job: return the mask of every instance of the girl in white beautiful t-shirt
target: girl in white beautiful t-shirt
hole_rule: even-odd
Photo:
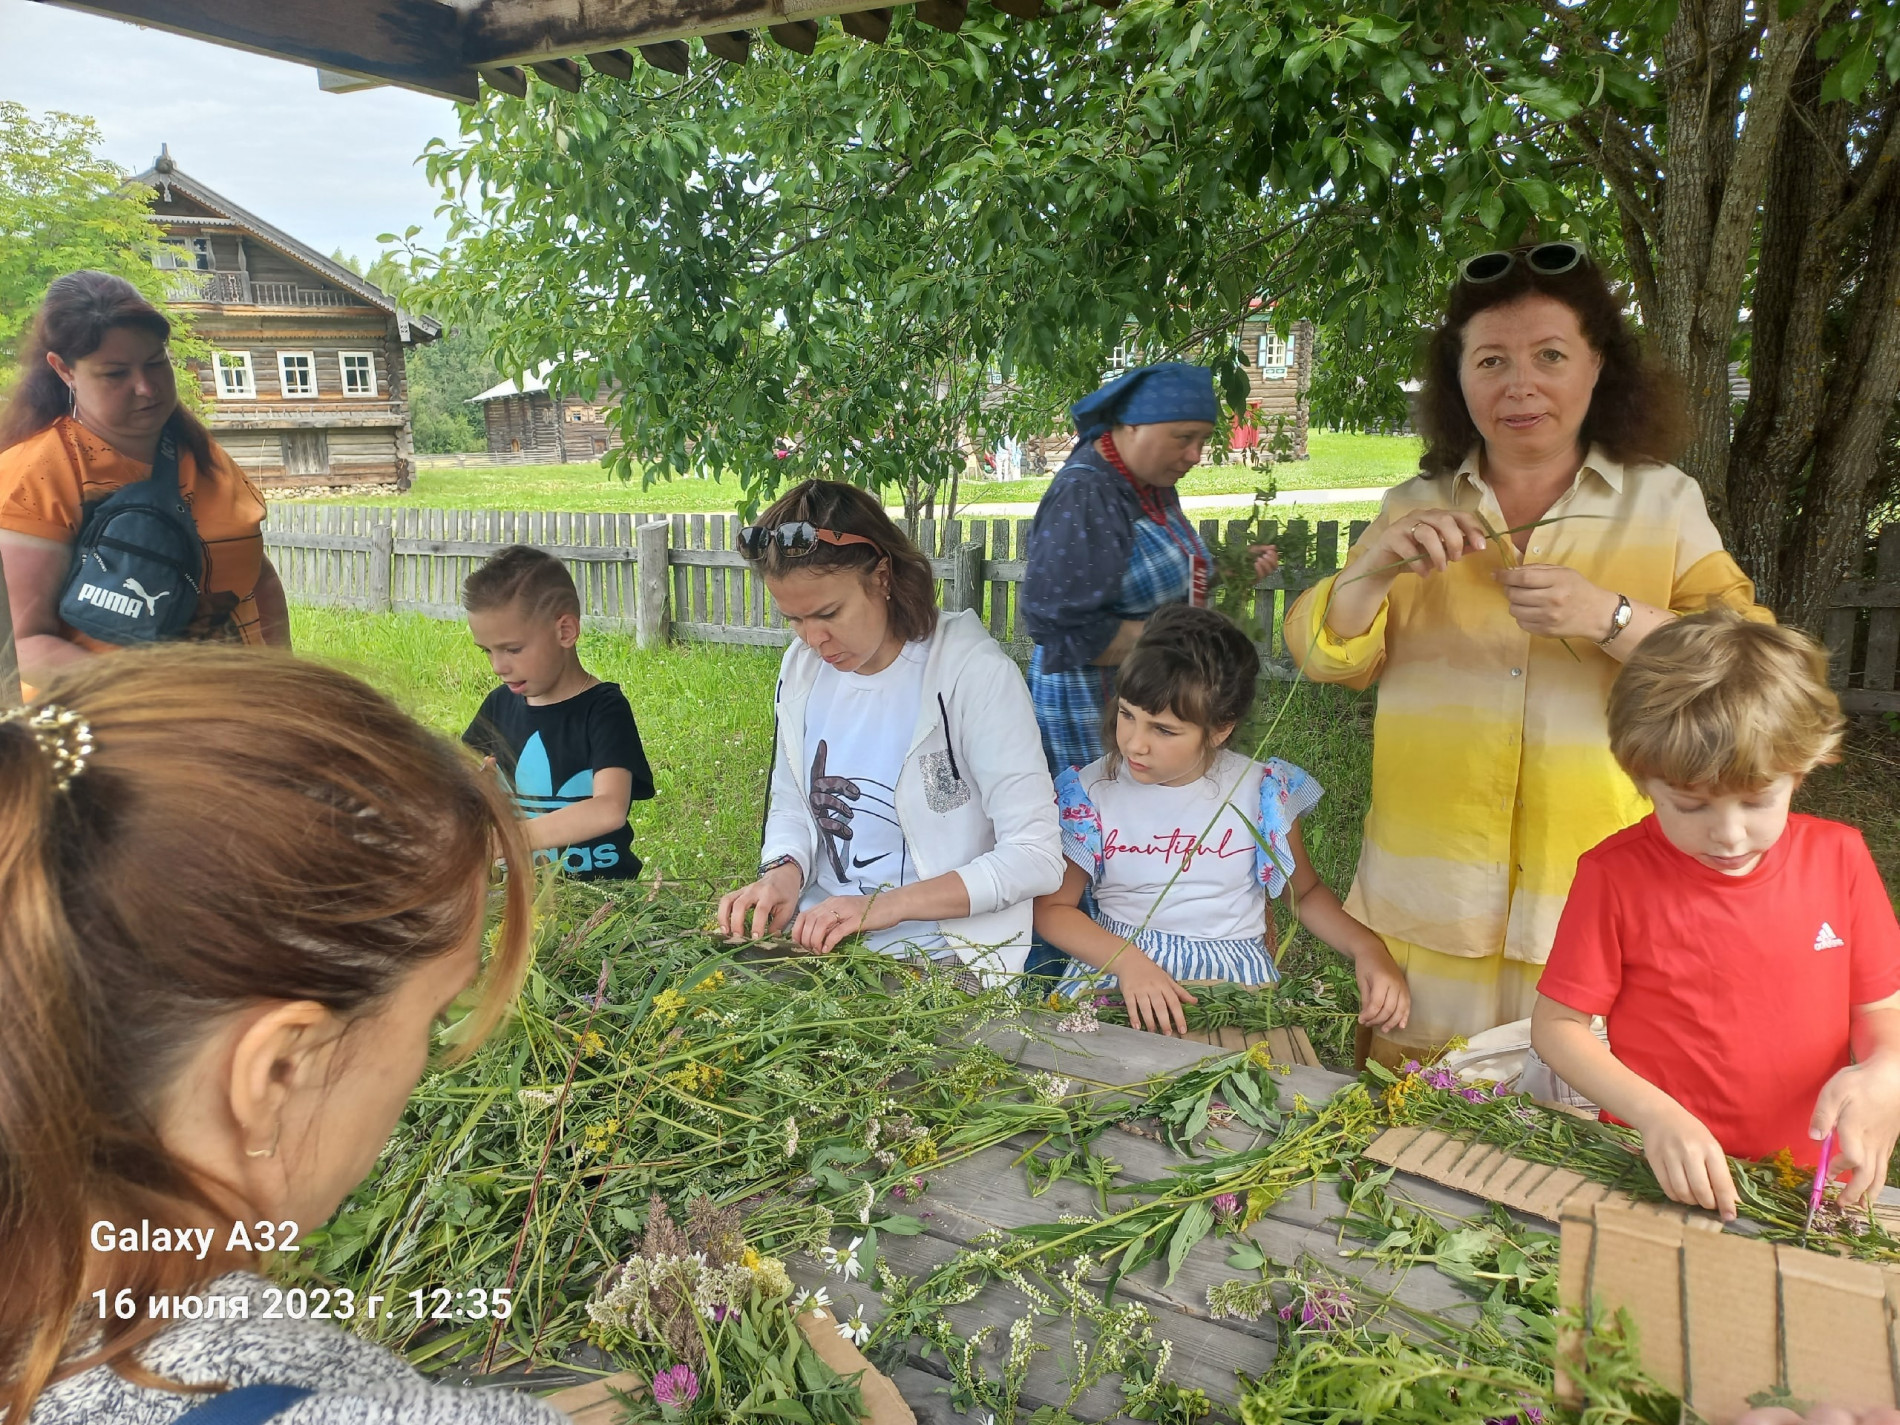
[[[1067,867],[1061,889],[1035,902],[1035,930],[1069,959],[1059,988],[1068,995],[1119,984],[1133,1024],[1167,1034],[1187,1029],[1181,1005],[1196,1002],[1181,980],[1223,980],[1257,986],[1279,980],[1267,938],[1267,900],[1291,885],[1297,916],[1308,931],[1355,962],[1363,1022],[1388,1030],[1403,1027],[1410,1009],[1405,978],[1377,935],[1350,915],[1314,871],[1303,845],[1297,819],[1317,804],[1322,789],[1304,770],[1277,759],[1255,762],[1224,746],[1252,704],[1260,661],[1251,643],[1233,623],[1212,610],[1176,604],[1157,611],[1123,664],[1105,716],[1103,759],[1059,775],[1055,782]]]

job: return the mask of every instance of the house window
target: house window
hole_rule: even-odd
[[[1111,357],[1110,369],[1118,371],[1132,368],[1140,364],[1140,352],[1136,342],[1131,339],[1116,344]]]
[[[212,257],[209,237],[189,238],[166,238],[161,240],[159,249],[154,256],[154,265],[164,270],[185,270],[208,271],[212,270]]]
[[[1289,363],[1289,350],[1287,341],[1274,331],[1258,334],[1256,341],[1256,365],[1268,379],[1284,379]]]
[[[315,396],[314,357],[311,352],[279,352],[278,357],[282,395],[287,398],[306,398]]]
[[[340,352],[339,357],[342,376],[342,387],[345,395],[373,397],[377,395],[377,385],[373,354],[369,352]]]
[[[221,398],[254,398],[256,393],[251,354],[247,351],[220,351],[215,354],[217,377],[217,395]]]

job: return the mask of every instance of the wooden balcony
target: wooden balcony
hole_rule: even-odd
[[[368,305],[353,294],[332,288],[308,288],[289,282],[253,282],[245,273],[225,271],[181,271],[172,275],[168,296],[176,302],[241,305],[287,308],[348,307]]]

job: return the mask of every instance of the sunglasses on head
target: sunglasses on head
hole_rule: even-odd
[[[1540,275],[1553,276],[1571,271],[1584,260],[1586,253],[1579,244],[1560,240],[1507,250],[1494,251],[1469,258],[1460,267],[1461,279],[1468,284],[1481,285],[1504,278],[1520,260],[1532,272]]]
[[[861,544],[881,551],[876,542],[865,536],[822,528],[806,521],[791,521],[772,527],[747,525],[738,532],[738,548],[744,557],[755,560],[760,559],[774,542],[778,545],[784,558],[800,558],[810,555],[821,543],[842,546]]]

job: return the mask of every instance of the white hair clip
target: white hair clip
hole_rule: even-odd
[[[64,793],[85,769],[94,745],[91,728],[79,712],[53,703],[40,706],[15,708],[0,715],[0,722],[21,722],[30,730],[41,753],[52,761],[56,791]]]

